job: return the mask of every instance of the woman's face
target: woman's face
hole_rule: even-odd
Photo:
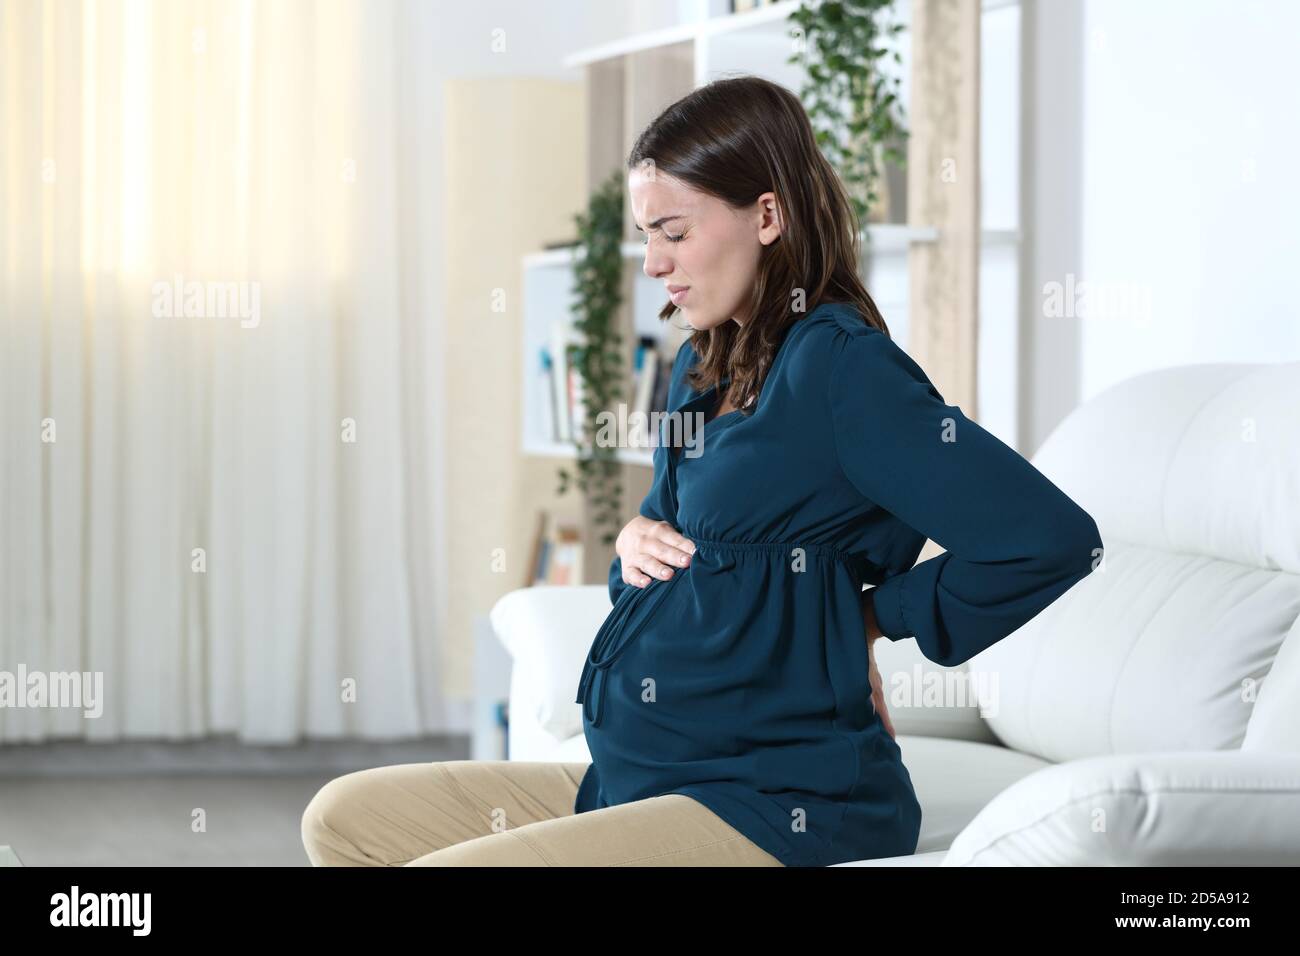
[[[750,207],[738,211],[719,199],[644,165],[629,171],[628,185],[636,228],[646,234],[644,273],[663,282],[669,291],[685,286],[685,291],[671,297],[692,329],[703,331],[732,320],[742,325],[748,316],[742,314],[755,282],[761,249],[781,235],[774,193],[763,193]]]

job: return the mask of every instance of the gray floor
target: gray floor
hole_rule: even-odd
[[[291,747],[249,747],[227,739],[193,743],[0,745],[0,845],[9,844],[26,866],[164,865],[169,866],[308,866],[299,831],[303,809],[322,784],[344,772],[389,764],[467,758],[468,742],[462,738],[433,738],[397,743],[315,743]],[[195,832],[196,809],[202,809],[206,828]]]

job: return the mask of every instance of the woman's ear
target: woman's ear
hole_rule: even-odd
[[[760,195],[757,200],[758,208],[759,241],[765,245],[772,243],[782,234],[784,225],[775,193],[769,191]]]

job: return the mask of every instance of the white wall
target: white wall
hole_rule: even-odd
[[[1018,4],[986,6],[981,21],[980,78],[980,222],[985,234],[980,254],[977,405],[974,417],[985,428],[1013,447],[1019,443],[1018,406],[1021,385],[1019,362],[1021,273],[1020,248],[1014,241],[990,241],[987,230],[1019,230],[1021,226],[1020,194],[1021,172],[1021,10]]]
[[[1040,238],[1050,247],[1060,241],[1041,234],[1054,226],[1077,235],[1076,277],[1112,294],[1111,309],[1070,321],[1078,332],[1078,396],[1082,401],[1123,379],[1146,370],[1181,364],[1218,361],[1279,361],[1300,359],[1300,309],[1291,285],[1300,263],[1300,185],[1296,184],[1300,138],[1300,4],[1278,0],[1084,0],[1080,26],[1071,41],[1080,66],[1076,161],[1058,154],[1059,144],[1043,144],[1039,160],[1060,163],[1079,183],[1078,222],[1040,222]],[[1054,58],[1042,58],[1036,80],[1059,106],[1071,81]],[[1069,257],[1056,262],[1056,279],[1063,282]]]
[[[1019,436],[1016,446],[1024,455],[1032,455],[1052,429],[1080,402],[1080,321],[1074,318],[1044,318],[1041,294],[1045,284],[1079,271],[1081,262],[1083,81],[1082,41],[1085,0],[1025,0],[1022,6],[1023,105],[1024,125],[1021,184],[1024,266],[1021,294]]]
[[[1150,318],[1084,321],[1082,385],[1085,397],[1130,374],[1167,365],[1212,361],[1275,361],[1300,358],[1300,311],[1293,288],[1300,257],[1300,4],[1285,0],[1090,0],[1086,8],[1083,194],[1083,272],[1100,280],[1139,283],[1150,295]]]

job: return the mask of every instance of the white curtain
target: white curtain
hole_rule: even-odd
[[[103,715],[87,719],[80,708],[0,708],[0,741],[193,737],[232,733],[247,742],[290,742],[303,736],[387,738],[442,731],[452,719],[441,691],[433,568],[437,545],[432,468],[438,393],[427,362],[434,333],[422,278],[428,223],[418,221],[418,166],[404,123],[430,93],[404,81],[420,50],[406,30],[406,6],[369,0],[164,0],[132,2],[0,0],[0,635],[0,671],[103,673]]]

